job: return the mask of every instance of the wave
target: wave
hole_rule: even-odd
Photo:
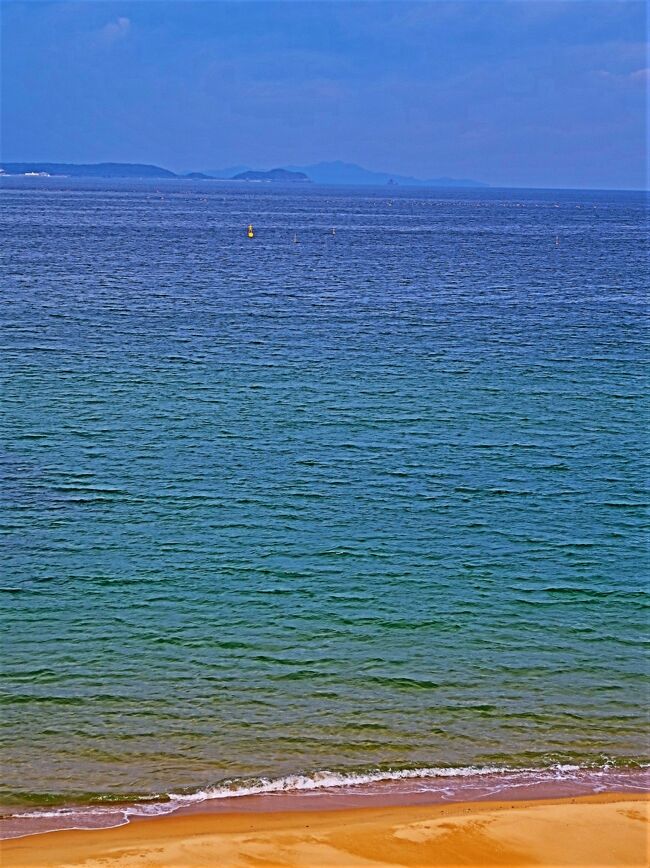
[[[272,779],[263,778],[226,781],[219,785],[191,794],[170,794],[169,799],[190,802],[245,796],[347,787],[357,787],[375,783],[385,783],[394,781],[501,774],[508,771],[506,767],[487,766],[483,767],[421,768],[358,773],[342,773],[325,770],[306,775],[293,775]]]
[[[517,781],[537,782],[543,780],[570,781],[573,775],[592,777],[629,774],[631,770],[613,769],[610,765],[595,767],[567,764],[556,764],[546,768],[515,768],[504,766],[435,767],[392,770],[378,770],[355,773],[337,772],[325,770],[306,775],[290,775],[278,778],[236,779],[225,781],[216,786],[192,793],[169,794],[170,801],[193,802],[236,797],[329,789],[365,787],[370,784],[410,781],[420,781],[424,783],[434,780],[477,778],[498,778],[503,783],[511,784]]]
[[[590,766],[557,764],[543,768],[535,767],[518,768],[496,765],[457,767],[426,767],[348,772],[324,770],[275,778],[232,778],[200,790],[144,796],[127,804],[118,796],[98,796],[93,805],[17,811],[1,818],[0,838],[13,838],[56,830],[106,828],[124,825],[134,818],[169,814],[199,804],[254,796],[259,797],[320,795],[328,799],[339,795],[358,798],[357,804],[379,799],[418,799],[433,802],[465,801],[526,796],[532,798],[620,791],[635,792],[650,792],[649,764],[623,768],[612,765]]]

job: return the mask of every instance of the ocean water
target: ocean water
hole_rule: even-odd
[[[490,769],[636,769],[648,759],[648,607],[644,448],[644,306],[647,287],[646,200],[640,193],[545,191],[296,188],[204,182],[123,183],[3,179],[0,186],[3,284],[2,495],[3,580],[2,803],[7,811],[198,793],[296,786],[298,781],[366,780]]]

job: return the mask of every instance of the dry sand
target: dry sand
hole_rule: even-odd
[[[107,868],[191,868],[204,865],[222,868],[263,868],[294,865],[303,868],[362,866],[549,866],[644,866],[648,865],[648,801],[636,796],[605,795],[529,802],[491,802],[370,808],[320,812],[203,814],[179,815],[139,821],[115,829],[88,831],[63,831],[6,841],[2,848],[2,868],[17,866]]]

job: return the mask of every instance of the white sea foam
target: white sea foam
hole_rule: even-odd
[[[399,786],[400,794],[429,793],[443,800],[462,801],[464,791],[469,798],[494,796],[512,790],[556,782],[576,785],[576,792],[598,792],[620,788],[630,790],[646,791],[650,789],[650,781],[642,777],[648,766],[635,769],[613,769],[608,765],[597,767],[584,767],[572,764],[557,764],[546,768],[514,768],[503,766],[433,767],[393,770],[374,770],[363,773],[345,773],[325,770],[276,778],[232,779],[191,793],[170,793],[158,801],[154,798],[124,806],[111,804],[77,807],[64,807],[52,810],[31,810],[14,814],[11,820],[20,825],[25,824],[25,829],[10,829],[0,837],[11,838],[55,828],[82,829],[115,827],[128,823],[132,817],[156,816],[172,813],[184,807],[203,802],[250,796],[301,793],[333,791],[373,796],[390,792],[386,785],[392,782],[401,784],[412,783],[412,787]],[[38,829],[30,821],[38,821]]]
[[[421,768],[390,771],[374,771],[366,773],[338,773],[327,770],[319,771],[309,775],[290,775],[274,779],[264,778],[226,781],[219,785],[190,794],[169,794],[170,800],[193,802],[244,796],[348,787],[358,787],[369,784],[414,779],[448,778],[504,774],[515,770],[497,766],[485,766],[487,767]]]

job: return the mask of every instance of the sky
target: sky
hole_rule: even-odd
[[[373,170],[418,176],[471,178],[499,186],[618,188],[647,188],[648,42],[646,4],[635,0],[439,0],[266,2],[196,0],[85,0],[81,2],[4,2],[0,9],[2,20],[0,157],[5,161],[97,162],[105,161],[154,163],[176,171],[197,171],[241,164],[263,169],[333,160],[353,161]]]

